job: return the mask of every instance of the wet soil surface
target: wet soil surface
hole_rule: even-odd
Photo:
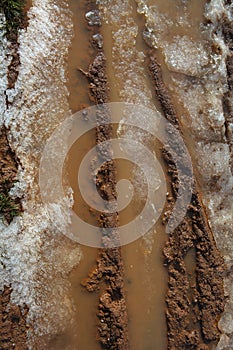
[[[164,263],[167,267],[169,276],[166,300],[167,306],[166,313],[168,329],[168,349],[208,349],[218,341],[220,335],[217,324],[225,305],[223,285],[224,262],[217,248],[210,229],[197,185],[194,181],[191,201],[186,215],[182,222],[170,235],[164,248]],[[95,265],[91,270],[88,276],[82,283],[88,292],[99,292],[99,303],[97,312],[98,320],[98,339],[103,349],[122,350],[129,349],[128,326],[128,319],[124,286],[124,270],[121,252],[120,248],[108,249],[110,238],[104,229],[108,228],[112,230],[111,235],[115,234],[115,239],[118,239],[117,229],[119,218],[117,213],[113,215],[102,214],[97,217],[103,234],[103,249],[99,250]],[[11,289],[6,287],[0,297],[1,308],[0,329],[1,336],[0,349],[27,349],[26,342],[26,318],[28,310],[26,306],[23,310],[10,303]],[[109,102],[109,89],[106,76],[105,58],[103,52],[99,50],[86,75],[89,82],[90,96],[93,103],[98,104]],[[7,140],[7,130],[3,127],[0,133],[0,188],[1,192],[8,194],[17,173],[18,164]],[[149,52],[150,61],[149,67],[155,88],[155,96],[159,101],[166,118],[182,132],[182,128],[175,110],[163,81],[160,67],[154,55]],[[116,197],[116,169],[113,162],[108,162],[101,169],[96,179],[99,192],[104,199],[110,200]],[[166,209],[163,219],[166,224],[176,200],[179,181],[174,161],[166,149],[163,149],[163,155],[167,165],[167,175],[170,180],[171,186]],[[227,137],[229,145],[232,150],[232,131],[230,127],[232,120],[233,57],[230,53],[227,62],[229,91],[224,97]],[[13,54],[8,73],[8,88],[13,88],[17,79],[18,73],[17,68],[20,63],[17,34],[11,38]],[[111,138],[112,132],[111,127],[101,126],[101,120],[110,118],[108,111],[101,110],[97,118],[100,125],[96,128],[96,145]],[[224,29],[225,40],[231,49],[232,43],[232,24],[227,22]],[[190,254],[194,254],[192,259],[194,266],[191,275],[186,260]],[[104,158],[104,154],[109,151],[100,147],[98,157]],[[6,220],[10,222],[10,217],[5,213]],[[20,205],[18,199],[15,204]]]
[[[18,68],[20,64],[19,46],[18,37],[19,36],[18,31],[20,29],[26,29],[28,25],[28,20],[27,13],[28,9],[29,9],[25,1],[25,6],[22,8],[21,15],[14,19],[10,17],[9,20],[7,14],[8,12],[3,9],[3,13],[4,11],[6,16],[6,21],[15,21],[17,26],[14,30],[11,31],[7,30],[7,34],[6,35],[8,40],[10,44],[9,49],[11,61],[8,67],[8,76],[7,74],[8,82],[8,89],[14,88],[16,82],[18,77]],[[22,3],[24,3],[23,0]]]
[[[16,157],[9,144],[7,137],[7,129],[3,126],[0,130],[0,215],[3,216],[7,223],[10,223],[12,219],[21,209],[20,198],[11,199],[9,193],[10,189],[12,188],[16,179],[17,172],[18,168],[18,161]]]
[[[164,249],[164,262],[168,269],[169,276],[168,287],[166,298],[167,308],[166,313],[168,329],[168,349],[207,349],[219,340],[220,334],[217,324],[225,305],[223,285],[224,262],[217,248],[210,229],[197,186],[196,182],[194,181],[192,192],[192,198],[185,217],[179,226],[171,233]],[[177,117],[168,92],[164,84],[160,67],[154,55],[150,55],[150,60],[149,67],[155,86],[155,93],[160,102],[166,118],[182,132],[178,117]],[[172,211],[172,209],[175,203],[179,186],[179,181],[176,166],[171,156],[166,149],[163,149],[164,158],[167,164],[167,174],[170,179],[171,189],[164,219],[165,224]],[[191,250],[194,250],[194,275],[190,277],[185,260]],[[176,158],[183,157],[182,153],[177,152]],[[184,174],[183,182],[188,174]],[[175,139],[171,141],[175,144]]]
[[[124,273],[121,248],[109,248],[109,243],[112,244],[112,239],[118,241],[118,236],[117,227],[119,223],[118,213],[112,214],[101,214],[98,218],[102,233],[102,243],[104,248],[99,250],[99,255],[96,261],[96,265],[87,278],[83,282],[83,286],[90,292],[100,290],[98,314],[99,321],[98,330],[98,339],[103,349],[124,350],[129,348],[128,333],[128,317],[127,313],[123,279]],[[90,83],[91,98],[96,105],[108,102],[108,85],[105,70],[106,70],[104,54],[100,50],[90,67],[87,76]],[[102,166],[96,178],[96,182],[99,193],[104,199],[109,201],[116,198],[116,169],[113,161],[108,161]],[[108,120],[110,117],[107,110],[101,107],[97,116],[96,139],[96,144],[99,145],[97,157],[103,158],[112,150],[101,148],[101,142],[111,139],[112,135],[112,130],[111,126],[101,125],[101,122]],[[111,236],[109,238],[109,230],[105,230],[110,228]]]
[[[3,292],[0,295],[0,350],[22,349],[27,349],[26,342],[26,323],[27,307],[22,314],[19,307],[11,304],[10,299],[11,291],[9,287],[5,287]],[[10,199],[9,192],[14,183],[16,177],[18,165],[14,152],[10,148],[7,138],[7,131],[4,126],[0,131],[0,211],[7,223],[10,223],[12,219],[12,215],[15,215],[20,209],[20,199]],[[3,265],[2,268],[6,268]]]
[[[1,334],[0,341],[0,350],[27,350],[27,339],[26,335],[27,331],[26,320],[28,309],[26,305],[22,310],[17,306],[10,303],[10,296],[12,292],[10,288],[5,287],[3,292],[0,295],[0,336]]]
[[[3,125],[0,131],[0,163],[1,167],[0,172],[0,192],[1,198],[4,202],[0,207],[0,215],[3,215],[7,222],[10,223],[13,217],[19,213],[22,209],[21,204],[19,198],[13,199],[10,198],[9,193],[10,190],[13,186],[16,178],[19,162],[10,146],[7,136],[8,132],[4,125]],[[17,80],[18,76],[18,70],[20,63],[20,56],[18,50],[19,50],[18,33],[18,29],[26,29],[28,24],[27,12],[28,8],[25,3],[25,8],[22,8],[22,10],[20,18],[17,17],[17,29],[11,31],[7,30],[6,36],[9,43],[9,57],[11,58],[7,74],[8,84],[7,89],[13,89]],[[5,92],[6,109],[8,108],[10,103],[9,104],[8,97],[6,91]],[[7,16],[7,12],[3,10],[5,10],[4,5],[2,9],[6,16],[6,20],[8,20]],[[8,19],[12,21],[12,18]]]
[[[11,61],[9,66],[8,67],[8,88],[10,89],[14,88],[16,82],[18,77],[18,67],[20,64],[20,57],[18,52],[19,46],[18,39],[18,35],[16,34],[12,34],[10,37],[10,43],[11,41],[10,47],[11,53],[12,51],[11,57]]]
[[[22,350],[27,349],[27,331],[26,320],[28,309],[26,305],[23,309],[16,305],[11,304],[10,299],[11,293],[12,291],[10,287],[5,286],[3,292],[0,293],[0,350],[11,350],[15,349]],[[19,162],[13,150],[12,150],[7,137],[8,132],[7,128],[3,125],[0,130],[0,214],[8,224],[12,221],[13,217],[19,214],[22,209],[20,198],[11,198],[9,193],[15,182],[18,170]],[[18,68],[20,64],[20,59],[18,51],[19,47],[18,38],[18,32],[11,33],[7,32],[7,38],[10,43],[9,47],[11,60],[8,68],[8,72],[7,76],[8,80],[8,89],[14,88],[16,82],[18,77]],[[20,21],[19,28],[27,28],[27,23],[26,10],[25,10]],[[7,109],[9,105],[6,93],[5,96]]]
[[[233,174],[233,22],[226,18],[221,25],[220,29],[223,35],[225,42],[229,49],[228,55],[226,59],[227,76],[228,86],[228,91],[224,94],[223,101],[224,114],[226,122],[225,121],[226,134],[226,138],[229,145],[230,150],[231,154],[231,170]],[[225,3],[227,4],[227,0]],[[233,9],[232,14],[233,16]]]

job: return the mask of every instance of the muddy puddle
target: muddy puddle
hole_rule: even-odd
[[[0,214],[9,213],[13,219],[10,223],[0,222],[0,264],[1,268],[0,303],[4,307],[0,311],[0,349],[77,350],[133,350],[232,349],[232,264],[233,258],[232,229],[232,104],[233,45],[232,34],[232,1],[200,0],[26,0],[22,29],[15,33],[8,17],[0,13],[0,86],[2,93],[2,151],[0,157],[4,194],[0,193]],[[79,111],[80,124],[56,132],[66,119]],[[65,155],[68,132],[82,134]],[[80,241],[73,240],[68,229],[70,221],[77,232]],[[111,212],[94,208],[104,200],[104,209],[115,208]],[[93,121],[85,108],[95,109]],[[20,199],[20,216],[14,205]],[[12,18],[20,14],[12,10]],[[115,125],[108,125],[120,116]],[[6,2],[0,11],[6,12]]]
[[[6,205],[13,221],[7,225],[0,223],[0,260],[1,270],[0,303],[4,307],[0,311],[0,334],[1,349],[76,350],[130,350],[230,349],[232,341],[232,241],[232,173],[229,166],[232,162],[232,37],[232,1],[198,0],[27,0],[25,8],[25,20],[19,32],[5,37],[6,20],[1,14],[0,43],[0,83],[3,97],[2,138],[2,150],[0,158],[7,194],[1,193],[0,212],[4,213]],[[66,133],[58,136],[59,146],[48,151],[49,138],[67,116],[79,112],[82,120],[79,128],[69,128],[73,136],[91,123],[86,107],[96,107],[94,127],[80,137],[69,150],[63,168],[63,193],[60,187],[51,186],[53,177],[60,176],[60,156],[64,156],[65,147],[56,155]],[[97,248],[82,245],[72,240],[66,230],[73,216],[68,211],[72,204],[71,192],[68,186],[73,190],[73,211],[86,223],[78,223],[77,233]],[[105,208],[113,205],[110,201],[119,199],[113,214],[92,209],[103,197]],[[81,185],[78,175],[83,160],[92,148],[96,148],[82,174]],[[128,103],[118,124],[107,126],[108,122],[114,120],[123,103]],[[22,210],[19,216],[10,199],[20,199]],[[174,213],[179,222],[167,233],[168,224]],[[103,109],[102,103],[115,102],[112,115],[110,109]],[[108,156],[120,150],[122,156],[113,161]],[[14,176],[5,180],[13,161],[17,163],[12,169]],[[83,196],[84,192],[92,201],[88,205]],[[165,123],[165,130],[159,123],[159,115]],[[121,227],[125,228],[126,237],[121,236]],[[107,159],[98,170],[94,167]],[[52,194],[60,195],[57,203]],[[117,150],[115,140],[122,142]],[[168,144],[176,149],[170,153]],[[180,164],[185,172],[179,173]],[[182,138],[188,150],[183,147]],[[46,194],[51,199],[48,204]]]
[[[124,281],[129,319],[129,331],[130,345],[134,350],[147,349],[166,349],[165,295],[167,276],[163,263],[162,248],[166,238],[163,225],[159,222],[150,233],[148,237],[142,238],[122,248],[123,260],[125,271]],[[84,15],[87,10],[85,2],[78,3],[71,0],[70,6],[73,13],[74,27],[75,34],[69,56],[69,81],[68,88],[70,92],[70,107],[74,113],[85,106],[91,105],[88,95],[88,80],[79,70],[87,71],[94,51],[90,43],[91,32],[88,28]],[[100,348],[96,339],[97,334],[96,330],[98,301],[98,293],[90,294],[81,286],[81,282],[88,274],[95,262],[98,249],[82,246],[83,257],[77,269],[72,272],[70,278],[72,285],[72,294],[77,310],[77,348],[91,350]],[[95,220],[82,200],[76,184],[76,176],[79,163],[89,148],[95,147],[95,134],[91,131],[81,142],[74,147],[69,155],[68,165],[69,181],[75,193],[75,200],[74,209],[81,216],[95,224]],[[120,223],[125,224],[139,214],[134,208],[141,205],[134,197],[134,204],[120,215]],[[132,171],[132,164],[122,161],[116,162],[118,178],[130,178]],[[107,72],[110,88],[111,101],[119,101],[118,91],[114,87],[114,79],[111,68],[107,65]],[[111,40],[108,40],[108,30],[103,26],[101,33],[104,37],[105,53],[108,61],[111,52]],[[138,46],[146,47],[142,38],[138,36]],[[148,78],[148,86],[152,85]],[[136,13],[136,6],[133,11]]]
[[[167,237],[161,217],[148,234],[134,242],[121,248],[124,268],[124,286],[128,316],[129,347],[134,350],[167,350],[167,341],[166,306],[165,298],[168,284],[168,273],[164,265],[163,251]],[[69,105],[73,113],[91,105],[88,79],[85,75],[97,52],[91,43],[93,34],[97,33],[102,35],[104,40],[103,49],[106,59],[106,72],[110,90],[110,102],[124,101],[124,64],[120,75],[118,74],[122,60],[121,52],[116,54],[117,47],[114,35],[118,28],[116,23],[112,24],[103,21],[101,27],[88,27],[85,17],[85,13],[92,8],[92,4],[81,1],[69,0],[70,8],[73,13],[74,35],[68,61],[68,75]],[[72,296],[76,308],[77,342],[74,348],[87,350],[102,349],[97,339],[97,332],[98,292],[88,293],[81,284],[95,264],[98,253],[97,249],[85,246],[81,246],[83,257],[78,267],[71,272],[70,279],[72,290]],[[168,42],[174,38],[174,29],[176,35],[188,35],[194,41],[203,41],[199,23],[203,21],[203,16],[205,1],[177,1],[146,1],[148,8],[155,6],[157,10],[166,16],[165,22],[169,20],[172,24],[164,35]],[[88,150],[95,146],[95,131],[93,130],[80,141],[70,152],[67,165],[68,179],[74,191],[74,211],[86,220],[97,226],[97,220],[83,200],[79,191],[76,176],[79,164]],[[129,4],[130,11],[128,20],[137,26],[138,31],[135,37],[135,46],[128,48],[135,52],[127,57],[128,73],[126,72],[127,77],[131,75],[130,70],[135,63],[134,59],[140,51],[146,57],[151,49],[145,42],[143,33],[145,29],[146,17],[142,10],[137,10],[140,2],[131,0]],[[143,78],[144,90],[149,107],[153,106],[161,112],[162,108],[154,93],[154,85],[148,67],[148,60],[144,59],[140,68],[140,73]],[[133,204],[119,215],[120,224],[127,223],[138,214],[142,206],[141,198],[133,198]],[[154,51],[161,66],[165,85],[169,86],[172,81],[162,46]],[[195,249],[192,249],[185,258],[185,263],[191,286],[195,277],[196,260]],[[116,165],[118,179],[125,178],[134,179],[132,164],[119,161]],[[179,116],[188,112],[175,98],[171,99]],[[184,129],[184,136],[188,147],[192,149],[192,142]],[[165,166],[161,152],[158,148],[159,160]],[[139,97],[136,101],[143,104],[144,100]],[[127,23],[127,14],[123,21],[123,25]],[[165,178],[169,189],[169,178]],[[140,79],[137,87],[140,88]],[[131,102],[129,94],[127,99]]]
[[[86,1],[69,0],[69,5],[73,15],[74,34],[73,35],[72,45],[69,52],[68,65],[68,77],[69,103],[72,114],[90,106],[89,89],[88,81],[84,74],[88,69],[90,63],[94,56],[95,51],[91,43],[91,38],[92,34],[90,28],[88,28],[85,15],[88,10]],[[81,285],[82,280],[86,278],[91,268],[95,263],[98,251],[96,248],[81,246],[83,257],[78,267],[71,272],[70,277],[70,282],[72,286],[72,296],[76,309],[76,324],[77,326],[75,331],[78,335],[75,343],[70,344],[76,349],[102,349],[97,341],[97,334],[96,325],[97,321],[98,297],[96,294],[91,294],[84,289]],[[74,192],[74,205],[73,210],[84,220],[94,225],[98,225],[96,218],[90,213],[89,208],[85,203],[79,191],[77,178],[77,174],[80,163],[84,156],[91,148],[95,146],[95,129],[86,135],[76,144],[72,148],[67,159],[67,169],[68,180]]]

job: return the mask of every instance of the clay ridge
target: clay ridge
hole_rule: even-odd
[[[128,319],[124,289],[124,283],[123,281],[124,271],[121,252],[121,248],[104,248],[99,250],[99,254],[96,261],[96,265],[87,278],[82,282],[86,289],[91,292],[100,290],[98,313],[98,339],[103,349],[120,350],[125,350],[129,349],[128,329]],[[91,98],[96,105],[108,102],[108,85],[105,71],[106,69],[105,63],[106,59],[103,53],[100,51],[89,68],[88,77],[90,85]],[[102,167],[97,176],[97,186],[100,194],[104,199],[109,200],[116,198],[116,169],[113,161],[105,163]],[[97,156],[104,159],[106,153],[112,150],[102,148],[100,142],[111,139],[112,131],[112,127],[100,125],[102,120],[109,120],[110,116],[107,109],[100,106],[99,112],[97,114],[96,143],[99,147],[99,152]],[[102,238],[103,247],[108,247],[111,238],[104,228],[111,228],[111,237],[113,234],[114,239],[118,241],[118,233],[117,229],[118,223],[118,213],[112,214],[102,214],[98,216],[99,225],[102,230],[103,240]]]
[[[216,246],[206,215],[196,181],[194,180],[192,191],[192,198],[185,217],[179,225],[170,235],[164,249],[164,262],[168,270],[168,286],[166,298],[167,308],[166,313],[168,332],[168,350],[183,349],[207,349],[218,341],[220,337],[220,333],[217,324],[225,304],[223,285],[224,262],[222,257]],[[171,101],[168,91],[164,85],[160,66],[154,54],[150,54],[149,68],[155,87],[155,94],[161,104],[164,114],[168,121],[177,127],[182,135],[182,128]],[[168,151],[164,148],[162,151],[167,167],[167,175],[171,183],[171,187],[166,210],[163,220],[165,224],[168,218],[171,213],[176,199],[179,182],[178,176],[174,161]],[[189,276],[185,260],[190,252],[194,253],[193,263],[195,264],[194,275]],[[170,136],[175,149],[179,149],[175,139]],[[185,155],[178,151],[176,155],[178,162],[180,157]],[[183,182],[188,174],[183,174]]]
[[[233,174],[233,126],[232,128],[233,122],[233,66],[233,26],[232,21],[224,17],[221,23],[221,31],[225,42],[229,49],[229,52],[226,59],[227,77],[228,87],[228,91],[224,94],[223,99],[223,106],[225,121],[225,128],[226,130],[225,134],[230,151],[231,157],[231,171]],[[224,3],[227,5],[227,2]]]

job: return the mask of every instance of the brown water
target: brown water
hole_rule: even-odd
[[[70,275],[70,280],[72,287],[72,295],[77,311],[76,315],[77,329],[77,342],[75,345],[77,349],[98,349],[100,348],[96,340],[96,327],[97,319],[96,315],[98,306],[98,295],[95,293],[92,294],[88,292],[81,286],[81,282],[88,274],[95,264],[96,257],[98,252],[97,249],[85,246],[81,246],[83,257],[78,267],[74,269]],[[79,140],[79,142],[75,143],[68,154],[68,158],[67,169],[69,182],[74,192],[74,201],[75,201],[73,209],[79,217],[80,217],[85,221],[97,227],[97,222],[95,217],[90,213],[89,208],[83,200],[78,187],[77,175],[80,162],[89,149],[95,146],[95,131],[93,130]]]
[[[70,50],[69,54],[68,67],[68,87],[70,95],[69,100],[70,107],[73,113],[74,113],[90,105],[90,102],[88,92],[88,83],[87,79],[84,74],[81,73],[80,68],[83,72],[87,71],[92,58],[94,57],[94,50],[90,42],[90,32],[87,28],[87,23],[85,18],[86,8],[86,2],[82,0],[82,1],[69,0],[70,8],[73,14],[74,36]]]
[[[165,310],[165,296],[167,285],[167,272],[163,265],[162,249],[167,239],[164,227],[159,219],[149,236],[140,239],[122,248],[125,271],[125,286],[129,319],[130,348],[134,350],[163,350],[167,349]],[[86,78],[79,70],[79,67],[85,72],[94,55],[94,51],[91,47],[90,40],[91,33],[87,28],[86,21],[84,16],[86,11],[85,1],[68,0],[73,13],[74,29],[74,36],[68,62],[69,70],[68,74],[69,78],[68,88],[70,92],[70,108],[75,112],[90,105],[88,94],[88,83]],[[83,258],[78,267],[71,272],[70,279],[72,286],[72,296],[77,309],[77,328],[78,338],[76,348],[86,350],[101,349],[96,340],[97,322],[98,293],[89,294],[80,284],[94,265],[98,249],[82,246]],[[75,192],[75,203],[74,210],[94,224],[95,220],[90,214],[87,207],[81,200],[76,183],[76,177],[78,164],[87,150],[95,145],[95,133],[89,133],[82,141],[82,147],[76,145],[71,151],[68,165],[69,179]],[[112,60],[112,38],[110,26],[105,24],[100,28],[104,38],[104,51],[107,58],[107,74],[111,89],[110,91],[111,101],[120,101],[119,92],[114,85],[115,77],[111,66]],[[139,28],[139,34],[137,38],[137,49],[144,52],[148,49],[141,36],[144,24],[143,16],[138,15],[135,1],[132,0],[133,17]],[[175,5],[173,0],[166,1],[158,0],[149,2],[155,4],[173,19],[175,18],[174,10],[181,11],[180,6]],[[202,18],[204,1],[190,1],[187,5],[192,12],[192,16],[198,24]],[[129,178],[131,166],[119,161],[117,168],[119,178]],[[157,50],[157,56],[162,66],[165,82],[170,84],[170,74],[165,64],[163,55],[161,50]],[[135,207],[131,206],[119,217],[122,223],[127,222],[136,215]],[[195,254],[191,251],[185,260],[190,275],[194,275],[195,263]],[[189,29],[195,39],[200,38],[199,28],[194,27]],[[175,107],[179,114],[186,113],[183,107],[173,99]],[[153,93],[153,87],[145,64],[145,69],[147,73],[146,84]],[[154,99],[154,103],[157,109],[161,110],[158,100]],[[182,35],[182,28],[177,31]]]
[[[70,94],[69,101],[70,107],[73,113],[78,111],[91,105],[89,98],[89,88],[87,78],[79,70],[87,71],[89,65],[94,57],[94,51],[90,43],[90,31],[88,31],[85,18],[86,8],[86,1],[69,0],[70,8],[73,14],[74,34],[72,45],[69,53],[68,66],[68,74],[69,82],[68,87]],[[98,253],[97,249],[85,246],[81,246],[83,257],[78,267],[71,272],[70,276],[70,280],[72,287],[72,295],[77,311],[76,315],[77,323],[77,342],[74,349],[86,350],[90,349],[101,349],[96,339],[97,330],[96,326],[97,322],[98,295],[95,293],[92,294],[86,291],[81,285],[81,281],[86,278],[89,272],[93,267]],[[74,211],[85,220],[93,224],[97,222],[90,213],[78,190],[77,182],[77,170],[82,157],[86,154],[88,150],[95,146],[95,131],[91,131],[73,146],[69,154],[68,169],[70,183],[74,191],[75,200]]]
[[[167,348],[166,337],[165,302],[165,295],[167,283],[167,274],[163,264],[162,249],[167,238],[164,227],[159,219],[156,225],[148,235],[128,245],[122,247],[122,252],[125,271],[125,286],[129,319],[129,327],[130,347],[135,350],[163,350]],[[112,68],[112,30],[111,25],[104,24],[101,28],[104,39],[104,48],[107,59],[107,74],[111,89],[110,91],[111,101],[120,101],[119,92],[116,87],[114,70]],[[145,51],[148,49],[141,35],[144,22],[143,18],[137,14],[136,3],[131,1],[133,12],[133,17],[139,28],[139,34],[136,39],[136,47],[138,51]],[[129,208],[127,214],[128,218],[132,219],[138,214],[135,208],[137,208],[137,203]],[[119,165],[118,170],[119,177],[129,178],[126,168]],[[153,86],[148,73],[146,81],[147,86],[152,90]],[[156,99],[154,102],[157,109],[162,110]],[[145,71],[147,71],[147,67],[145,62]]]

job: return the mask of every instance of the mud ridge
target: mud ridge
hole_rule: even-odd
[[[208,222],[196,181],[194,180],[192,191],[192,198],[185,217],[178,227],[173,230],[169,237],[164,250],[164,262],[167,267],[169,276],[167,293],[166,298],[167,307],[166,314],[168,329],[168,349],[172,350],[179,349],[208,349],[220,339],[220,332],[218,328],[218,323],[220,316],[224,309],[225,302],[223,286],[223,276],[225,268],[223,259],[217,248],[210,228]],[[164,114],[168,121],[177,127],[182,135],[182,129],[167,90],[163,82],[161,68],[154,55],[150,53],[149,69],[155,86],[155,94],[161,104]],[[163,220],[166,224],[176,200],[179,181],[174,161],[168,152],[164,147],[163,152],[163,156],[167,165],[167,174],[170,179],[171,185],[171,189],[167,206]],[[186,265],[185,259],[192,249],[195,253],[195,276],[189,276]],[[184,157],[184,154],[177,152],[176,156],[179,162],[179,157]],[[177,148],[176,140],[170,140]],[[184,174],[183,182],[188,174]]]
[[[113,240],[118,240],[118,233],[117,229],[118,223],[118,213],[110,214],[103,214],[99,215],[98,219],[102,232],[102,243],[104,248],[99,250],[99,254],[96,261],[96,265],[87,278],[82,283],[89,292],[100,290],[98,314],[99,321],[98,326],[98,339],[103,349],[120,350],[124,350],[129,349],[128,330],[128,319],[124,289],[124,283],[123,281],[124,271],[121,252],[121,248],[107,248]],[[87,76],[90,83],[91,98],[96,105],[106,103],[109,101],[108,94],[109,89],[106,76],[106,72],[105,56],[100,50],[90,67]],[[116,170],[113,160],[104,164],[98,174],[96,179],[97,187],[101,196],[107,200],[116,199]],[[102,149],[101,142],[111,139],[112,131],[112,127],[100,125],[102,121],[110,118],[109,111],[101,106],[97,113],[96,143],[99,147],[97,156],[103,159],[107,153],[112,151],[109,149]],[[110,229],[111,237],[109,237],[109,233],[105,229]]]
[[[228,19],[226,18],[222,20],[221,29],[222,35],[224,39],[225,43],[229,49],[227,58],[226,59],[227,77],[228,87],[228,91],[224,94],[223,99],[223,107],[225,119],[225,126],[226,130],[225,134],[229,146],[231,157],[231,171],[233,174],[233,23]],[[231,9],[232,14],[233,16],[233,12]],[[224,3],[227,5],[227,2]]]

